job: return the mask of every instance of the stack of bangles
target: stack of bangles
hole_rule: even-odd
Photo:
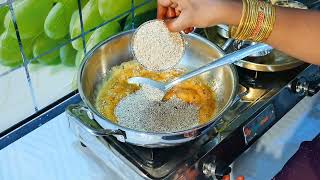
[[[241,40],[245,40],[257,42],[265,42],[270,35],[274,26],[276,17],[275,18],[275,14],[276,8],[271,4],[267,3],[260,0],[243,0],[243,5],[242,16],[240,22],[238,26],[229,26],[230,32],[230,36],[234,39]]]

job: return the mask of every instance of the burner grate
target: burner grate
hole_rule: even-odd
[[[241,67],[237,67],[238,72],[239,76],[240,84],[246,87],[269,89],[271,88],[280,87],[288,83],[300,72],[308,66],[309,65],[305,64],[293,69],[284,71],[274,72],[262,72],[250,70]]]
[[[185,157],[185,158],[189,157],[197,152],[202,145],[213,139],[217,134],[217,132],[213,130],[206,135],[198,139],[191,141],[179,146],[163,148],[150,148],[142,147],[120,142],[113,137],[103,137],[109,144],[133,163],[137,165],[142,167],[155,169],[160,168],[173,159],[177,159],[178,160],[172,164],[179,164],[185,159],[180,157]]]

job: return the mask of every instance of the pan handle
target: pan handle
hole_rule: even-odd
[[[229,48],[229,47],[235,40],[231,38],[227,39],[227,40],[221,47],[222,50],[225,51]]]
[[[239,89],[237,94],[234,99],[232,103],[232,105],[241,100],[241,98],[247,95],[249,91],[249,88],[244,86],[244,85],[239,84]]]
[[[91,111],[83,104],[71,104],[73,105],[69,105],[66,109],[66,112],[69,118],[71,118],[81,127],[90,133],[96,136],[103,136],[118,135],[122,135],[125,139],[125,134],[123,131],[119,130],[115,130],[103,129],[96,121]]]

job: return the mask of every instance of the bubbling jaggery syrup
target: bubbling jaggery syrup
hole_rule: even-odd
[[[162,72],[154,72],[146,70],[138,63],[135,61],[129,61],[123,63],[120,65],[112,68],[107,79],[103,84],[99,91],[96,101],[96,107],[99,112],[106,118],[116,123],[117,121],[114,111],[120,100],[128,95],[137,91],[140,87],[136,85],[127,83],[127,80],[132,77],[146,77],[157,81],[166,82],[182,75],[185,71],[178,69],[169,70]],[[203,124],[208,122],[212,117],[215,113],[216,106],[215,103],[215,95],[210,86],[208,86],[200,77],[196,77],[181,83],[174,87],[167,93],[163,99],[167,100],[174,96],[186,102],[194,105],[199,108],[199,124]]]

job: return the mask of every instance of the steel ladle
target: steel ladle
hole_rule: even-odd
[[[252,54],[257,53],[262,51],[266,51],[272,49],[272,47],[268,45],[264,44],[257,44],[250,46],[231,53],[226,55],[225,56],[214,61],[197,69],[190,72],[170,82],[166,83],[164,83],[152,80],[148,78],[140,77],[133,77],[128,79],[128,83],[132,84],[147,85],[159,89],[164,92],[166,92],[176,85],[195,76],[199,75],[203,73],[224,65],[231,64]]]

